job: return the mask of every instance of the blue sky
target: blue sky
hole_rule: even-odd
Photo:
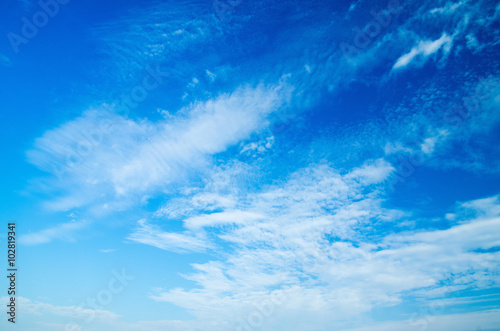
[[[3,318],[0,327],[9,330],[291,330],[394,331],[398,330],[483,331],[500,330],[500,146],[499,1],[248,1],[244,0],[172,2],[106,1],[18,1],[5,4],[0,25],[4,35],[0,40],[1,107],[0,120],[2,199],[0,240],[5,243],[7,222],[16,220],[18,241],[18,321],[14,327]],[[6,290],[0,297],[2,304],[7,302]],[[2,276],[2,289],[9,286]]]

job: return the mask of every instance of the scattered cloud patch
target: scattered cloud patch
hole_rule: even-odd
[[[85,221],[73,221],[61,224],[57,226],[43,230],[36,233],[24,234],[19,238],[19,243],[26,245],[36,245],[48,243],[56,239],[66,241],[72,242],[76,241],[76,232],[83,229],[89,225],[89,223]]]
[[[100,249],[99,252],[104,253],[112,253],[116,251],[116,249]]]
[[[89,319],[89,315],[96,319],[103,320],[112,320],[121,316],[106,310],[96,310],[84,308],[77,306],[64,306],[54,305],[37,301],[34,301],[24,297],[17,297],[16,302],[19,306],[19,311],[27,315],[53,315],[72,319],[83,320]],[[1,297],[0,301],[3,305],[9,302],[9,297]]]
[[[216,99],[197,103],[179,111],[177,116],[155,123],[145,120],[132,120],[107,111],[92,110],[85,112],[82,116],[55,129],[47,131],[42,137],[36,140],[34,148],[27,153],[29,161],[43,170],[48,171],[59,177],[60,181],[52,181],[53,186],[60,187],[63,194],[61,198],[48,202],[47,206],[52,209],[63,210],[96,203],[96,199],[108,201],[100,209],[116,209],[138,193],[153,192],[175,181],[192,169],[199,171],[210,165],[210,157],[247,138],[254,132],[262,129],[269,125],[267,115],[285,106],[293,88],[284,84],[276,86],[243,87],[230,94],[222,95]],[[97,188],[103,194],[97,198],[93,193]],[[265,146],[270,145],[273,140],[269,140]]]
[[[127,237],[127,239],[136,242],[156,247],[161,249],[168,250],[180,253],[193,252],[202,252],[209,248],[213,247],[203,236],[203,234],[195,235],[188,233],[164,232],[160,227],[150,224],[145,220],[140,220],[138,223],[138,227],[136,231]]]
[[[406,67],[413,62],[419,60],[419,63],[424,63],[427,61],[428,57],[434,54],[442,48],[445,55],[450,51],[452,45],[453,39],[452,37],[445,33],[438,39],[433,41],[428,40],[424,41],[419,41],[417,45],[413,47],[411,51],[403,55],[397,60],[392,69],[395,70]]]

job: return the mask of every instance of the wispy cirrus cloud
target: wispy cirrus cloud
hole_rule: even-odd
[[[203,234],[194,235],[188,232],[184,233],[166,232],[159,227],[148,223],[147,220],[140,220],[138,223],[138,227],[132,234],[127,237],[128,240],[152,246],[162,249],[180,253],[190,252],[189,251],[201,252],[214,247]]]
[[[337,47],[339,29],[351,30],[358,21],[333,24],[338,12],[305,28],[302,20],[311,8],[294,12],[300,19],[289,24],[290,30],[249,38],[232,48],[243,50],[235,58],[217,62],[228,45],[218,42],[216,51],[199,58],[195,55],[223,34],[234,40],[249,32],[255,14],[224,30],[210,25],[210,13],[193,19],[200,10],[177,16],[180,11],[161,4],[94,30],[103,38],[100,50],[112,58],[110,81],[123,83],[149,63],[168,61],[183,78],[182,102],[193,102],[174,111],[159,110],[165,117],[159,120],[116,115],[112,107],[98,107],[42,135],[28,154],[29,161],[53,176],[39,182],[53,188],[54,193],[45,206],[57,211],[79,207],[103,214],[115,210],[137,212],[136,205],[153,212],[142,218],[125,240],[178,253],[203,252],[209,260],[192,264],[193,273],[183,275],[193,286],[171,286],[148,294],[151,300],[172,303],[192,313],[196,321],[149,321],[112,324],[119,330],[195,330],[200,329],[233,330],[261,304],[276,295],[286,298],[266,322],[270,329],[301,330],[335,328],[345,330],[369,322],[369,313],[413,300],[425,306],[444,290],[461,291],[478,285],[488,289],[498,285],[498,196],[461,204],[446,216],[440,227],[418,228],[411,211],[391,208],[386,184],[397,169],[387,161],[420,152],[423,161],[440,163],[452,142],[466,139],[495,126],[496,96],[489,96],[487,112],[473,117],[459,129],[449,127],[437,112],[446,101],[441,81],[421,94],[417,82],[407,82],[402,69],[457,55],[466,48],[488,51],[488,44],[468,36],[481,36],[484,30],[477,26],[493,21],[480,11],[482,2],[427,3],[419,10],[392,17],[393,22],[351,61],[345,61]],[[285,112],[290,104],[304,112],[329,99],[310,114],[329,110],[332,94],[351,85],[364,85],[351,99],[363,99],[365,87],[389,87],[391,78],[413,104],[407,108],[399,107],[384,120],[356,121],[357,128],[346,128],[341,111],[306,122],[295,116],[297,131],[277,134],[268,129],[271,115]],[[31,242],[40,243],[71,235],[71,230],[58,225],[30,238]],[[261,9],[273,31],[274,9],[282,11],[281,4]],[[376,323],[374,328],[405,329],[406,322]],[[258,44],[259,61],[246,61],[247,52]],[[482,315],[493,329],[498,323],[490,309]],[[450,316],[441,315],[440,330],[451,329]],[[369,12],[362,1],[347,10]],[[338,128],[318,124],[326,119],[339,122]],[[301,130],[311,122],[320,129],[307,132]],[[385,109],[385,95],[372,113]],[[159,102],[168,109],[170,93]],[[240,86],[244,80],[265,82]],[[287,74],[281,83],[275,83],[283,73]],[[463,314],[476,321],[479,315]],[[308,36],[306,44],[296,35]],[[353,108],[365,108],[355,100]],[[226,88],[233,92],[216,95]],[[215,87],[209,91],[203,90],[212,83]]]
[[[69,306],[55,305],[48,303],[33,300],[23,297],[17,297],[17,303],[22,314],[33,315],[49,315],[63,317],[80,320],[88,319],[89,315],[98,320],[111,320],[117,318],[121,316],[106,310],[96,310],[84,308],[77,306]],[[0,302],[3,304],[9,303],[9,297],[1,297]]]
[[[429,13],[434,14],[450,14],[454,13],[456,9],[463,5],[466,2],[461,1],[459,2],[454,2],[456,3],[450,2],[448,2],[442,7],[433,8],[433,9],[429,11]]]
[[[48,243],[56,239],[66,241],[72,242],[76,240],[76,233],[81,230],[87,227],[91,223],[84,221],[70,221],[72,222],[63,223],[53,227],[45,229],[35,233],[23,234],[19,239],[19,243],[26,245],[35,245]]]
[[[420,65],[425,62],[429,56],[436,53],[439,49],[443,48],[443,54],[446,55],[450,51],[452,44],[453,39],[444,32],[439,39],[432,41],[427,40],[421,41],[407,53],[403,55],[397,60],[392,69],[394,70],[406,67],[414,61],[419,60]]]
[[[98,189],[104,194],[105,202],[100,204],[99,209],[117,208],[117,201],[126,201],[131,195],[154,191],[171,183],[192,170],[201,171],[210,163],[210,157],[225,150],[229,147],[248,137],[252,133],[269,125],[267,116],[278,109],[286,106],[293,88],[284,82],[276,86],[243,87],[230,94],[225,94],[215,99],[196,103],[179,111],[175,117],[154,123],[146,120],[133,120],[112,113],[106,110],[90,110],[80,117],[46,133],[35,141],[34,149],[26,153],[31,163],[62,178],[59,182],[53,180],[52,184],[62,190],[62,197],[48,203],[48,207],[58,210],[64,210],[93,203],[96,197],[92,192]]]
[[[418,320],[412,321],[413,320],[392,321],[381,323],[374,323],[369,326],[342,329],[344,331],[397,331],[404,330],[415,331],[424,329],[430,331],[444,331],[467,330],[496,330],[500,324],[499,309],[489,309],[484,311],[457,314],[427,315],[419,316]]]
[[[287,320],[293,320],[290,330],[301,330],[312,323],[320,329],[325,325],[335,325],[340,329],[347,331],[349,318],[367,313],[374,307],[389,307],[401,304],[408,296],[434,298],[441,290],[461,291],[482,283],[486,288],[499,285],[495,273],[498,252],[489,250],[500,245],[500,238],[494,230],[500,226],[499,213],[489,213],[488,217],[468,218],[466,210],[485,210],[498,203],[498,197],[459,204],[454,224],[443,230],[420,230],[413,227],[410,214],[400,211],[383,208],[385,179],[395,170],[387,163],[379,159],[342,175],[327,166],[313,166],[299,171],[282,184],[272,186],[260,193],[241,195],[227,195],[229,200],[238,202],[226,211],[212,213],[201,205],[197,215],[182,219],[183,212],[176,214],[176,219],[181,219],[188,232],[205,234],[192,224],[217,227],[209,242],[214,245],[231,244],[234,249],[215,260],[202,264],[193,264],[194,273],[184,276],[196,284],[194,289],[173,289],[152,294],[154,300],[171,302],[192,312],[199,320],[215,323],[222,329],[228,320],[233,328],[239,325],[238,316],[244,319],[252,312],[252,305],[266,300],[278,293],[287,299],[279,307],[280,313],[266,321],[268,327],[287,325]],[[260,217],[248,217],[247,212],[258,212]],[[201,190],[187,199],[197,199],[197,194],[206,194]],[[168,204],[161,209],[175,210],[174,206]],[[161,247],[175,251],[175,247]],[[444,315],[437,318],[444,320],[448,318]],[[235,205],[240,212],[234,213]],[[228,216],[221,222],[222,215]],[[192,220],[202,220],[201,224]]]
[[[100,249],[99,252],[104,253],[112,253],[116,251],[116,249]]]

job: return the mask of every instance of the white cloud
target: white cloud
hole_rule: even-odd
[[[201,252],[209,248],[213,247],[203,236],[203,234],[193,235],[189,233],[183,233],[165,232],[158,227],[150,224],[145,220],[141,220],[138,222],[139,228],[133,233],[127,239],[140,243],[153,246],[161,249],[168,250],[180,253],[184,253],[188,251],[194,251]]]
[[[75,233],[79,230],[83,229],[89,225],[89,223],[84,221],[72,221],[70,222],[61,224],[57,226],[43,230],[36,233],[23,234],[19,239],[20,243],[26,245],[36,245],[41,244],[48,243],[56,239],[67,241],[75,241]]]
[[[196,212],[198,216],[181,217],[185,212],[178,213],[188,231],[181,235],[205,234],[201,227],[218,225],[217,240],[209,240],[210,245],[229,244],[235,249],[214,261],[193,265],[194,273],[184,276],[197,285],[192,289],[172,289],[151,294],[154,300],[171,302],[190,311],[200,321],[215,325],[214,329],[229,330],[248,318],[259,304],[278,294],[285,298],[281,304],[273,306],[276,312],[264,321],[265,328],[286,328],[292,330],[303,330],[307,327],[317,330],[325,330],[324,325],[346,330],[349,318],[358,318],[375,307],[389,307],[399,304],[408,296],[433,299],[444,289],[460,290],[479,286],[485,288],[498,285],[498,253],[487,250],[500,245],[500,234],[496,230],[500,225],[497,197],[459,204],[453,226],[444,230],[413,230],[413,225],[403,226],[393,234],[395,222],[404,221],[408,214],[395,210],[382,208],[384,182],[394,169],[383,160],[371,161],[343,175],[326,165],[311,166],[292,175],[286,182],[272,186],[260,193],[228,193],[227,199],[233,202],[230,208],[215,212],[204,210],[203,205]],[[470,209],[496,211],[477,218],[463,218]],[[190,199],[196,200],[198,194],[207,194],[203,189],[190,193]],[[162,249],[177,250],[173,245]],[[448,316],[438,316],[443,321],[447,321]],[[207,242],[208,237],[198,237]],[[442,286],[447,281],[451,286]],[[361,324],[370,322],[361,319]]]
[[[449,230],[415,232],[403,212],[384,208],[383,182],[394,169],[386,162],[379,160],[344,174],[326,165],[314,165],[297,172],[286,182],[266,187],[261,194],[239,190],[235,176],[213,178],[204,189],[186,189],[182,198],[173,198],[155,214],[156,220],[139,220],[137,230],[129,236],[129,240],[180,253],[216,249],[219,241],[236,249],[229,254],[215,257],[216,261],[193,265],[194,274],[185,276],[198,285],[196,289],[173,289],[151,295],[155,300],[170,301],[195,313],[202,321],[150,321],[116,329],[157,330],[235,329],[227,323],[240,317],[245,319],[256,310],[253,304],[267,301],[274,292],[284,294],[287,302],[275,307],[275,314],[264,322],[272,329],[302,330],[315,329],[367,312],[375,306],[394,305],[404,299],[404,295],[418,291],[430,295],[441,279],[458,281],[460,287],[496,280],[493,274],[481,273],[489,267],[496,268],[499,254],[474,252],[475,248],[485,250],[496,242],[495,229],[499,226],[494,214],[486,214],[487,219],[464,219],[464,211],[459,209],[449,221],[462,220]],[[247,138],[249,134],[267,125],[265,115],[287,102],[272,91],[244,88],[232,94],[187,108],[159,123],[132,120],[109,113],[91,112],[45,135],[38,141],[30,160],[45,170],[54,171],[52,167],[66,162],[67,143],[77,149],[79,141],[86,139],[81,130],[95,129],[103,118],[110,119],[115,130],[67,172],[63,186],[68,188],[67,196],[49,204],[57,210],[104,201],[114,201],[132,195],[145,196],[141,191],[149,193],[179,179],[188,168],[208,172],[210,156]],[[421,41],[395,63],[401,68],[427,59],[440,50],[448,53],[454,39],[444,34],[439,40]],[[376,51],[366,50],[366,62],[372,64],[387,55],[386,41],[392,39],[393,33],[380,38]],[[199,42],[207,30],[192,28],[193,33],[179,29],[172,33]],[[246,153],[272,147],[272,142],[261,141],[241,146]],[[438,146],[437,137],[426,137],[420,147],[423,152],[432,153]],[[170,232],[168,222],[158,225],[158,219],[183,222],[186,231]],[[161,55],[164,39],[148,44],[147,55]],[[390,322],[369,329],[392,330],[408,329],[404,323]],[[349,75],[331,74],[332,70],[312,70],[326,75],[324,82],[343,80]],[[412,151],[406,146],[397,143],[386,145],[386,154]],[[449,318],[443,317],[443,323],[436,324],[435,330],[451,330]],[[492,210],[499,206],[491,197],[487,202],[473,202]],[[386,233],[396,224],[408,232],[400,234]],[[134,38],[119,38],[128,41],[135,50]],[[116,48],[124,54],[132,54],[128,48]],[[106,203],[111,208],[121,208],[120,203]],[[330,67],[345,68],[332,60]],[[477,241],[467,237],[468,233],[478,236]],[[148,29],[139,29],[138,37]],[[481,317],[465,316],[474,321]],[[209,79],[216,78],[207,70]],[[483,318],[490,320],[494,312]],[[473,208],[464,203],[464,209]]]
[[[431,154],[435,151],[436,145],[446,138],[449,134],[449,130],[440,130],[440,131],[429,137],[425,138],[422,144],[421,145],[421,151],[426,154]]]
[[[198,6],[191,5],[188,10],[186,5],[176,4],[155,3],[136,7],[132,12],[125,12],[115,19],[106,21],[96,26],[92,26],[91,32],[95,37],[98,51],[109,56],[108,68],[112,68],[112,79],[103,74],[102,78],[109,84],[116,84],[117,79],[121,82],[128,80],[132,77],[136,77],[149,65],[161,63],[167,63],[171,71],[171,76],[178,75],[182,77],[186,60],[185,55],[191,48],[199,48],[219,38],[221,34],[213,23],[213,17],[212,13],[204,11]],[[204,69],[205,64],[190,61],[190,69],[198,65],[200,70]],[[150,19],[155,16],[155,20]]]
[[[467,83],[467,93],[459,103],[444,109],[440,118],[443,122],[422,121],[428,133],[426,138],[437,138],[434,150],[439,150],[440,157],[430,161],[428,164],[442,169],[457,168],[464,170],[483,173],[496,173],[500,168],[498,160],[489,156],[498,152],[498,146],[490,142],[490,138],[500,121],[500,104],[499,100],[500,92],[500,81],[498,77],[490,76],[481,79],[475,78]],[[460,148],[451,153],[448,152],[459,144]],[[435,109],[429,109],[429,117]]]
[[[443,53],[446,54],[450,51],[452,44],[453,38],[449,36],[444,32],[439,39],[432,41],[428,40],[424,41],[420,41],[410,52],[403,55],[397,60],[393,67],[393,70],[396,69],[404,68],[416,59],[420,59],[425,62],[429,56],[435,53],[440,49],[443,48]]]
[[[90,318],[104,320],[116,319],[119,315],[113,313],[105,310],[96,310],[84,308],[76,306],[62,306],[30,300],[30,299],[23,297],[16,297],[16,303],[18,306],[18,311],[23,314],[32,315],[54,315],[74,319],[85,320]],[[3,306],[11,299],[8,297],[1,297],[0,300]]]
[[[415,331],[421,330],[432,331],[463,331],[498,330],[500,327],[500,310],[496,309],[491,309],[486,311],[457,314],[433,315],[417,315],[411,316],[408,320],[379,323],[373,323],[366,327],[354,328],[347,328],[341,330],[343,331],[398,331],[402,330]]]
[[[413,152],[413,149],[410,148],[405,146],[400,142],[387,142],[384,148],[384,152],[387,156],[388,155],[394,154],[400,152],[405,152],[409,153]]]
[[[436,143],[437,139],[435,137],[431,137],[425,139],[423,144],[421,145],[421,149],[423,153],[428,154],[433,152],[434,151],[434,147]]]
[[[275,139],[274,135],[269,137],[260,139],[260,140],[256,142],[252,142],[245,145],[243,147],[240,152],[240,154],[244,154],[256,156],[265,152],[269,150],[273,147]]]
[[[1,53],[0,54],[0,65],[7,66],[5,67],[10,67],[12,64],[12,62],[10,58],[5,55]]]
[[[187,229],[195,230],[202,227],[211,227],[221,225],[246,223],[259,220],[264,216],[257,213],[237,210],[232,211],[230,210],[224,212],[195,216],[184,220],[184,223]]]
[[[466,202],[459,204],[459,209],[461,214],[465,214],[469,216],[476,217],[494,217],[500,215],[500,196],[496,196],[474,200]]]
[[[451,14],[455,12],[457,8],[458,8],[464,4],[464,2],[460,1],[462,2],[457,2],[455,3],[449,2],[443,7],[435,8],[431,10],[430,9],[430,13],[435,14],[435,13],[444,14]]]
[[[217,76],[217,75],[213,73],[208,70],[205,71],[207,76],[209,77],[212,82],[214,81]]]
[[[36,140],[34,149],[28,152],[29,161],[44,170],[51,172],[61,178],[60,182],[55,181],[50,183],[62,190],[62,197],[48,203],[48,207],[58,210],[64,210],[97,202],[105,201],[95,207],[101,210],[121,208],[130,196],[146,192],[149,194],[177,180],[191,170],[201,171],[210,165],[210,156],[224,151],[229,147],[248,137],[252,133],[265,127],[268,123],[266,117],[272,112],[286,106],[292,88],[284,83],[277,86],[266,87],[261,85],[254,88],[248,87],[241,88],[230,94],[222,95],[216,99],[197,103],[179,111],[177,117],[154,123],[144,120],[134,121],[106,111],[90,110],[80,117],[46,133]],[[102,193],[98,196],[94,195],[95,190]]]
[[[116,249],[100,249],[99,252],[104,253],[112,253],[116,251]]]
[[[471,50],[475,53],[481,51],[485,46],[486,45],[481,45],[474,34],[475,33],[470,33],[466,35],[466,40],[467,40],[466,44],[467,48]]]

